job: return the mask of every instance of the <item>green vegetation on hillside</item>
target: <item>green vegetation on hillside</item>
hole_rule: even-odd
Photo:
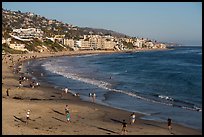
[[[126,48],[127,47],[129,49],[133,49],[134,47],[134,45],[130,42],[122,41],[122,42]]]
[[[56,51],[63,51],[61,50],[65,49],[56,42],[52,42],[51,40],[47,40],[42,43],[45,47],[46,46],[50,51],[58,52]]]

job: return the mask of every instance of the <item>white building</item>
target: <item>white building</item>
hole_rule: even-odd
[[[74,45],[79,48],[83,45],[82,44],[81,40],[78,40],[74,42]]]
[[[137,40],[137,41],[133,43],[134,47],[138,48],[142,48],[142,41]]]
[[[2,44],[6,43],[6,41],[2,36]]]
[[[72,39],[63,39],[63,44],[69,46],[70,47],[74,47],[74,40]]]
[[[13,34],[16,34],[18,37],[23,38],[31,38],[36,37],[34,38],[41,37],[42,37],[44,32],[40,29],[35,28],[31,28],[25,29],[19,28],[21,29],[13,29]]]
[[[2,44],[6,43],[7,44],[9,45],[11,40],[11,38],[5,39],[3,36],[2,39]]]
[[[27,51],[27,49],[25,49],[25,44],[21,44],[13,43],[9,45],[9,47],[16,50]]]

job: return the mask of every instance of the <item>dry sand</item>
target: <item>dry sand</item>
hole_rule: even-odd
[[[22,87],[18,88],[18,81],[19,75],[13,73],[13,67],[9,67],[12,63],[7,56],[2,62],[2,134],[5,135],[121,135],[122,124],[120,122],[124,119],[128,122],[127,129],[128,130],[127,134],[130,135],[202,135],[201,131],[189,128],[179,125],[173,123],[172,127],[173,127],[172,133],[168,132],[167,123],[163,123],[152,121],[142,120],[138,118],[143,115],[140,114],[136,114],[136,122],[132,125],[129,124],[129,117],[132,112],[129,112],[89,102],[82,101],[77,97],[70,94],[66,94],[65,96],[61,97],[61,91],[50,87],[46,85],[42,85],[39,87],[33,89],[28,86],[28,82],[23,85],[27,87]],[[108,52],[106,51],[82,51],[80,52],[61,52],[53,54],[47,53],[42,54],[38,53],[35,53],[23,55],[29,57],[37,55],[38,59],[40,57],[67,55],[80,54],[97,53]],[[66,117],[64,114],[64,109],[66,104],[68,104],[71,114],[71,122],[69,123],[66,122]],[[29,108],[31,110],[30,119],[27,124],[25,123],[26,119],[26,113]],[[14,66],[21,55],[11,55],[14,59]],[[9,92],[9,96],[6,95],[6,88],[10,88]]]

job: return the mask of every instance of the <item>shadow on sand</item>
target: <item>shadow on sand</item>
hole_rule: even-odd
[[[111,119],[113,118],[109,119],[115,122],[120,123],[122,124],[123,122],[119,120],[115,119]]]
[[[106,133],[108,134],[112,133],[119,134],[119,133],[105,128],[99,127],[97,127],[98,129],[103,130],[111,133]]]
[[[52,118],[64,123],[66,123],[66,122],[58,118],[54,117],[52,117]]]
[[[19,120],[24,123],[26,123],[26,121],[25,121],[21,118],[19,118],[15,116],[13,117],[18,120]]]
[[[60,114],[61,115],[65,115],[65,114],[53,109],[51,110],[54,111],[56,113]]]

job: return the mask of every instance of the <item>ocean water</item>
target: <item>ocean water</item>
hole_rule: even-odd
[[[66,56],[35,60],[36,61],[29,61],[29,65],[26,66],[30,73],[32,71],[37,71],[44,74],[43,77],[36,77],[39,81],[48,83],[59,89],[67,87],[74,93],[80,93],[80,99],[87,101],[91,101],[89,94],[91,92],[96,92],[96,103],[98,103],[126,110],[132,112],[138,112],[145,115],[142,119],[161,121],[167,122],[168,117],[172,118],[172,122],[198,129],[202,129],[202,47],[186,46],[180,47],[172,47],[170,50],[160,51],[132,52],[128,53],[104,54],[98,54],[75,56]]]

